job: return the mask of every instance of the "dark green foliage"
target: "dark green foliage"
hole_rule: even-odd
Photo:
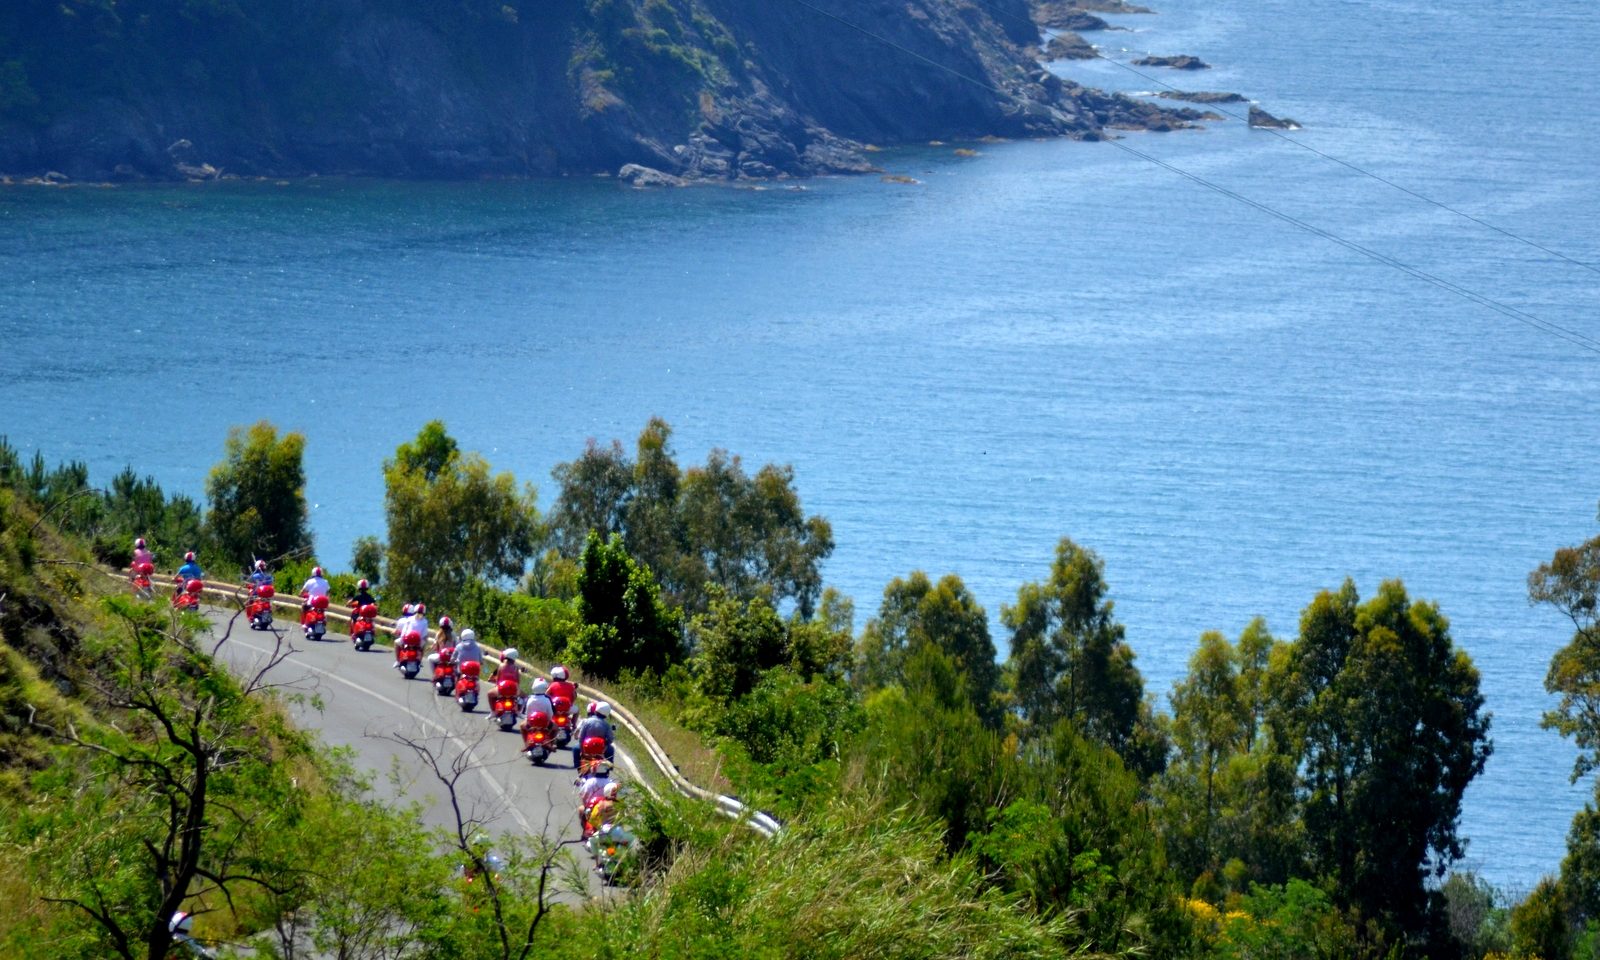
[[[1220,923],[1220,934],[1213,945],[1212,955],[1220,960],[1304,960],[1309,957],[1348,960],[1395,960],[1404,954],[1387,946],[1380,931],[1360,921],[1359,917],[1340,909],[1322,889],[1304,880],[1294,879],[1283,885],[1253,886]]]
[[[213,468],[206,481],[208,501],[207,526],[217,555],[210,564],[244,570],[258,558],[276,562],[283,558],[304,556],[311,550],[312,539],[308,524],[303,461],[305,437],[297,432],[280,435],[272,424],[262,421],[249,428],[233,428],[225,444],[225,459]]]
[[[863,723],[863,712],[849,688],[839,681],[818,677],[807,682],[786,665],[767,672],[753,691],[704,718],[710,732],[721,738],[720,748],[730,763],[729,776],[764,809],[788,818],[836,795],[841,769],[842,745],[851,741]]]
[[[1274,721],[1290,754],[1299,758],[1301,808],[1310,862],[1317,873],[1331,878],[1336,899],[1417,935],[1428,927],[1429,902],[1424,883],[1429,870],[1440,876],[1463,852],[1456,830],[1463,790],[1482,769],[1491,749],[1476,669],[1451,640],[1447,622],[1434,604],[1411,601],[1399,581],[1384,582],[1374,598],[1362,604],[1349,581],[1337,592],[1322,592],[1302,614],[1299,638],[1289,652]]]
[[[597,535],[591,533],[584,550],[579,578],[578,612],[582,625],[568,647],[568,657],[587,673],[598,678],[612,678],[628,672],[661,672],[684,658],[680,614],[665,603],[649,570],[633,561],[616,534],[603,543]]]
[[[1540,882],[1528,896],[1511,910],[1510,923],[1513,955],[1520,958],[1536,958],[1540,960],[1567,960],[1572,956],[1573,938],[1566,914],[1564,893],[1559,882],[1547,877]]]
[[[692,614],[707,610],[715,587],[743,600],[762,595],[775,607],[791,599],[804,619],[812,616],[822,592],[820,565],[833,550],[831,527],[821,517],[805,515],[793,485],[793,468],[767,464],[751,477],[738,458],[718,449],[711,452],[705,465],[681,472],[670,451],[670,426],[653,418],[639,437],[637,459],[629,463],[617,442],[604,449],[591,441],[582,457],[554,469],[561,492],[550,516],[550,544],[568,557],[590,532],[620,533],[628,553],[651,569],[669,598]]]
[[[998,728],[1002,716],[998,697],[1000,678],[995,647],[989,634],[987,614],[957,575],[947,573],[935,586],[922,571],[915,571],[906,579],[897,578],[886,587],[878,617],[868,623],[856,649],[852,678],[861,688],[870,689],[902,682],[905,659],[926,644],[941,650],[965,675],[967,694],[984,724]]]
[[[1143,690],[1143,678],[1134,665],[1134,653],[1124,640],[1124,627],[1116,621],[1103,576],[1103,561],[1093,552],[1064,537],[1059,543],[1048,581],[1022,585],[1016,606],[1002,607],[1002,620],[1012,633],[1009,667],[1014,699],[1030,732],[1037,737],[1060,721],[1069,720],[1090,737],[1118,751],[1129,764],[1146,776],[1165,766],[1167,746]]]

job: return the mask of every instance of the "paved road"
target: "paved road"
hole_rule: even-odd
[[[576,839],[579,833],[570,754],[557,754],[556,766],[536,767],[520,755],[520,735],[491,724],[483,707],[470,714],[463,713],[451,697],[440,697],[424,679],[406,681],[392,666],[392,652],[385,647],[359,653],[343,635],[328,634],[322,642],[307,642],[295,622],[281,618],[276,622],[292,652],[267,675],[286,694],[303,694],[300,702],[289,705],[292,716],[303,728],[317,728],[327,744],[352,748],[357,768],[372,774],[378,795],[426,803],[423,819],[428,825],[454,829],[455,821],[447,792],[411,749],[391,739],[397,733],[429,744],[445,764],[465,754],[473,767],[459,780],[458,791],[465,812],[495,834],[544,835],[554,839]],[[226,634],[217,655],[238,674],[258,672],[274,649],[274,635],[250,630],[241,616],[228,629],[230,611],[210,609],[213,627],[208,649]]]

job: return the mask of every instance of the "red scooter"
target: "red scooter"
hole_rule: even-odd
[[[181,610],[198,611],[200,595],[204,588],[204,582],[198,579],[192,579],[185,582],[182,577],[175,577],[175,592],[170,604],[176,609]]]
[[[552,704],[554,712],[553,722],[555,727],[556,743],[557,748],[565,748],[569,745],[573,732],[573,726],[571,714],[572,703],[566,696],[552,697]]]
[[[523,753],[536,765],[543,765],[555,750],[554,733],[554,724],[550,716],[541,710],[530,712],[525,719],[522,730],[524,746]]]
[[[328,598],[324,595],[309,598],[307,607],[303,612],[301,621],[306,639],[310,641],[320,641],[326,634],[326,612],[328,605]]]
[[[416,631],[409,631],[396,643],[395,650],[396,660],[394,666],[401,671],[405,680],[412,680],[420,673],[422,656],[422,635]]]
[[[258,583],[250,586],[250,598],[245,607],[245,614],[252,630],[270,630],[273,622],[272,607],[272,599],[275,595],[275,589],[272,584]]]
[[[353,617],[350,629],[350,637],[355,648],[360,651],[365,651],[371,648],[375,640],[376,620],[378,609],[375,604],[366,604],[356,608],[352,608]]]
[[[454,690],[456,683],[456,669],[454,659],[454,646],[441,648],[437,653],[429,655],[429,659],[433,666],[433,681],[438,696],[450,696]]]
[[[456,700],[463,712],[472,712],[478,704],[479,696],[479,680],[481,669],[480,661],[470,660],[461,664],[461,674],[456,683],[454,691]]]
[[[491,700],[491,718],[499,723],[501,729],[507,731],[512,730],[516,724],[518,712],[519,682],[510,677],[496,681],[495,696]]]
[[[142,601],[149,601],[153,599],[153,589],[152,576],[154,572],[154,564],[147,561],[136,564],[132,569],[131,581],[134,597]]]

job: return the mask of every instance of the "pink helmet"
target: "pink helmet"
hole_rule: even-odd
[[[186,552],[184,558],[186,562],[194,562],[196,558],[194,551]]]
[[[408,617],[413,615],[413,608],[411,604],[404,604],[401,609],[402,616]]]
[[[448,616],[443,616],[439,622],[439,627],[442,629],[448,629],[452,628],[453,624],[451,620]]]

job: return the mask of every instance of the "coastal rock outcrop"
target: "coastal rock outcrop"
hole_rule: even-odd
[[[1178,55],[1174,56],[1148,56],[1132,61],[1135,66],[1145,66],[1164,67],[1182,70],[1195,70],[1210,69],[1210,65],[1197,57],[1188,55]]]
[[[852,0],[811,0],[806,4],[713,0],[598,0],[554,4],[536,0],[256,0],[248,4],[151,5],[137,20],[108,16],[91,21],[50,0],[15,0],[0,6],[0,63],[10,71],[0,93],[0,173],[27,177],[58,169],[76,181],[336,174],[442,178],[596,174],[633,164],[684,179],[756,180],[872,170],[863,145],[1049,136],[1094,137],[1107,126],[1165,129],[1188,121],[1133,98],[1089,90],[1044,72],[1023,50],[1038,41],[1028,0],[904,0],[881,6]]]
[[[1046,46],[1043,52],[1044,60],[1079,60],[1094,59],[1099,55],[1093,46],[1078,34],[1068,32],[1055,35]]]
[[[1301,124],[1294,120],[1287,118],[1279,118],[1252,105],[1248,113],[1248,125],[1253,128],[1292,130],[1301,129]]]
[[[1161,98],[1209,104],[1245,102],[1246,98],[1242,95],[1230,92],[1182,91],[1160,91],[1155,95]]]

